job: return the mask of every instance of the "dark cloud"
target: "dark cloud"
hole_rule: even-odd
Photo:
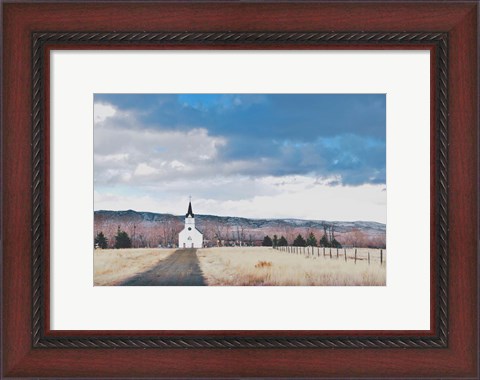
[[[349,185],[358,185],[366,183],[386,183],[385,167],[386,163],[385,141],[348,134],[339,136],[333,139],[318,139],[314,141],[301,143],[288,140],[277,142],[244,138],[238,138],[220,148],[220,158],[225,161],[241,159],[248,156],[254,164],[249,170],[257,175],[271,175],[278,176],[299,174],[304,175],[313,175],[321,177],[334,176],[340,176],[342,184]]]
[[[265,95],[197,95],[193,94],[179,95],[96,95],[95,101],[111,104],[135,116],[135,122],[125,121],[125,117],[113,118],[107,123],[124,127],[129,123],[131,128],[167,131],[187,132],[195,128],[205,128],[210,136],[219,136],[227,142],[218,148],[215,165],[238,161],[249,163],[235,167],[239,174],[253,176],[314,175],[320,177],[337,176],[342,184],[351,185],[386,183],[385,172],[386,150],[385,145],[386,123],[385,96],[366,94],[344,95],[287,94]]]
[[[127,95],[118,94],[112,95],[97,95],[95,101],[110,103],[122,109],[137,111],[141,121],[147,125],[180,130],[198,126],[206,127],[211,133],[226,136],[240,136],[246,134],[259,138],[284,139],[303,141],[310,141],[319,137],[328,137],[344,134],[353,134],[381,139],[385,139],[385,96],[381,94],[334,94],[328,95],[320,94],[230,95],[147,95],[143,94]]]

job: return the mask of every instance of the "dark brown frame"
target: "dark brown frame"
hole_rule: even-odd
[[[2,162],[3,174],[3,221],[4,245],[3,299],[4,373],[8,376],[308,376],[474,376],[479,373],[476,362],[477,334],[477,272],[475,266],[478,230],[477,217],[478,141],[476,35],[478,5],[474,3],[385,4],[351,3],[321,4],[225,4],[136,3],[82,4],[73,2],[68,4],[5,4],[4,88],[4,101]],[[431,310],[431,331],[330,331],[326,334],[318,331],[169,331],[51,331],[49,327],[49,58],[50,49],[266,49],[430,49],[432,56],[431,85],[431,176],[432,180],[431,205]],[[32,91],[25,94],[25,80]],[[87,17],[65,23],[83,15]],[[459,248],[463,255],[454,255]]]

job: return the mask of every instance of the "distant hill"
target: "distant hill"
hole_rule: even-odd
[[[219,223],[233,227],[239,225],[254,229],[291,227],[296,228],[322,228],[324,223],[335,224],[337,232],[346,232],[356,228],[365,231],[380,233],[386,231],[386,225],[378,222],[360,221],[349,222],[341,221],[310,220],[286,218],[287,219],[258,219],[238,217],[209,215],[195,214],[196,222],[199,226],[208,222]],[[177,215],[129,210],[123,211],[116,211],[100,210],[95,212],[95,220],[100,219],[104,219],[134,222],[157,222],[161,223],[175,218],[183,224],[185,215]]]
[[[257,242],[267,235],[285,236],[291,242],[299,233],[305,236],[311,232],[314,233],[318,240],[324,235],[324,224],[333,225],[335,236],[342,244],[355,245],[360,239],[364,244],[379,245],[385,245],[386,225],[378,222],[362,221],[347,222],[341,221],[308,220],[287,218],[283,219],[268,218],[259,219],[225,216],[195,214],[196,224],[206,240],[216,241],[220,238],[227,241]],[[160,244],[173,244],[176,240],[178,232],[183,228],[184,215],[177,215],[129,210],[123,211],[115,211],[102,210],[94,212],[95,234],[102,231],[111,242],[119,226],[135,239],[139,246],[156,246]]]

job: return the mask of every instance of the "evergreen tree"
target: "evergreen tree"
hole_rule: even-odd
[[[295,246],[305,247],[306,246],[306,242],[304,238],[299,234],[294,241],[293,244]]]
[[[331,246],[335,248],[342,248],[342,245],[334,238],[331,243]]]
[[[285,237],[282,235],[279,240],[278,242],[278,246],[287,246],[288,244],[288,243]]]
[[[325,235],[324,234],[320,241],[320,246],[325,247],[330,247],[330,242],[328,240],[327,236]]]
[[[131,240],[128,235],[125,231],[120,231],[120,229],[119,229],[116,236],[115,237],[115,248],[131,248]]]
[[[262,244],[262,246],[272,246],[273,244],[272,240],[268,235],[264,237]]]
[[[108,245],[108,241],[106,237],[104,236],[103,232],[99,232],[95,238],[94,243],[95,241],[95,247],[101,248],[102,249],[106,249]]]
[[[273,242],[272,240],[273,246],[274,248],[278,246],[278,238],[276,234],[273,236]]]
[[[317,241],[313,233],[314,232],[311,232],[308,237],[306,243],[307,246],[311,246],[316,247],[317,245]]]

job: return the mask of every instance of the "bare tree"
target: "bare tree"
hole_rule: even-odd
[[[217,241],[217,245],[220,246],[224,245],[223,244],[225,232],[225,228],[223,224],[219,221],[216,221],[213,223],[214,235]]]
[[[227,224],[225,227],[225,244],[228,246],[229,245],[230,235],[231,226]]]
[[[244,245],[245,237],[245,226],[240,224],[235,226],[235,235],[234,240],[236,240],[240,246],[242,246]],[[234,235],[232,232],[232,236]]]
[[[366,243],[366,239],[365,235],[360,229],[356,228],[344,234],[344,239],[346,244],[355,247],[359,247],[365,244]]]

